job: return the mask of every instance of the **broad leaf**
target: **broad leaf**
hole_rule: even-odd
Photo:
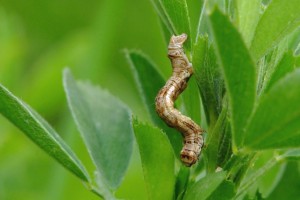
[[[222,69],[223,73],[230,106],[232,118],[232,128],[234,140],[237,146],[241,146],[244,135],[244,129],[246,125],[253,108],[256,95],[256,80],[255,67],[247,49],[240,35],[228,18],[216,9],[209,17],[211,27],[215,40],[214,42],[218,59]]]
[[[142,164],[148,195],[148,199],[173,199],[175,183],[175,174],[174,167],[175,159],[174,154],[167,138],[165,134],[160,130],[150,125],[140,123],[138,120],[134,119],[133,122],[133,126],[136,138],[139,148]]]
[[[254,37],[251,45],[250,50],[255,61],[265,55],[270,49],[276,45],[285,37],[299,26],[300,22],[300,4],[298,0],[272,0],[265,11],[260,19],[256,28]]]
[[[220,172],[206,175],[205,177],[201,179],[193,185],[186,191],[186,195],[184,196],[184,200],[196,200],[194,199],[200,200],[204,200],[208,198],[209,196],[213,194],[213,193],[223,181],[225,179],[226,173],[226,172],[222,171],[224,172]]]
[[[130,124],[131,113],[125,105],[107,92],[97,87],[79,82],[78,84],[72,76],[69,70],[64,70],[64,86],[68,101],[69,106],[78,128],[86,145],[99,174],[99,176],[103,178],[105,184],[112,189],[116,189],[123,178],[130,160],[132,151],[133,137],[132,128]]]
[[[0,113],[4,116],[23,132],[34,142],[42,149],[66,168],[77,176],[84,181],[89,181],[89,177],[86,170],[74,153],[69,147],[56,132],[43,118],[27,105],[22,101],[16,97],[9,91],[4,87],[0,84]]]
[[[300,95],[299,91],[300,79],[300,69],[296,69],[295,71],[289,74],[276,83],[269,91],[269,92],[262,96],[258,104],[258,106],[246,131],[245,144],[248,148],[255,150],[273,148],[299,147],[300,143]]]
[[[163,121],[163,120],[159,118],[155,110],[155,98],[161,88],[164,86],[165,82],[162,77],[157,71],[155,66],[147,57],[140,53],[134,52],[127,52],[126,56],[127,56],[133,73],[135,78],[136,85],[137,85],[145,106],[147,109],[153,122],[159,127],[163,129],[167,134],[176,154],[178,156],[182,146],[182,137],[180,133],[173,129],[168,127]]]

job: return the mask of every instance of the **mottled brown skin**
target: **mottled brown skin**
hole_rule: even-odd
[[[178,36],[172,36],[168,48],[168,56],[172,64],[173,71],[172,75],[169,79],[165,85],[159,92],[155,100],[156,104],[156,111],[161,118],[165,121],[165,123],[181,132],[184,137],[184,145],[181,151],[181,159],[184,164],[189,167],[196,163],[200,154],[203,144],[203,140],[202,133],[205,131],[190,118],[181,114],[181,112],[174,108],[174,102],[187,86],[187,82],[193,73],[193,69],[192,66],[184,52],[183,48],[183,44],[187,38],[187,34],[183,34]]]

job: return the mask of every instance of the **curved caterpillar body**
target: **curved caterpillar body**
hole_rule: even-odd
[[[196,163],[200,154],[203,144],[203,140],[202,133],[205,131],[190,118],[182,114],[178,110],[174,108],[174,102],[187,86],[187,82],[193,73],[193,69],[192,66],[184,52],[183,48],[183,44],[187,38],[187,34],[183,34],[178,36],[172,36],[168,47],[168,56],[172,64],[173,71],[172,75],[166,83],[164,87],[160,90],[155,100],[156,107],[156,111],[160,117],[164,120],[166,124],[176,129],[181,132],[184,137],[184,145],[181,151],[181,160],[186,166],[190,166]]]

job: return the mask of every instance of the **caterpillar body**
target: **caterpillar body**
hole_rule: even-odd
[[[173,70],[172,75],[168,80],[163,88],[159,92],[156,97],[155,101],[157,114],[164,120],[167,125],[176,129],[181,132],[184,138],[184,145],[181,151],[180,156],[182,161],[185,165],[189,167],[196,163],[200,154],[203,143],[203,139],[202,135],[204,131],[201,127],[194,122],[190,117],[184,116],[181,112],[174,108],[174,102],[187,86],[187,82],[192,75],[193,71],[192,65],[189,61],[183,49],[183,44],[187,38],[187,34],[182,34],[178,36],[172,36],[169,43],[168,48],[168,56],[171,62]]]

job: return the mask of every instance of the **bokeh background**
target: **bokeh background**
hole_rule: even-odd
[[[77,79],[88,80],[108,90],[131,107],[134,113],[147,121],[144,110],[127,61],[124,55],[124,49],[139,49],[151,57],[165,77],[172,71],[166,56],[166,46],[157,16],[150,0],[63,0],[0,0],[0,83],[34,108],[53,125],[58,132],[74,150],[88,167],[90,171],[94,170],[68,109],[62,85],[62,71],[65,67],[69,67]],[[0,200],[75,199],[99,199],[95,195],[88,191],[80,181],[36,146],[22,133],[0,115]],[[117,196],[127,199],[145,199],[146,195],[137,148],[135,147],[129,170],[121,187],[117,192]],[[190,10],[193,33],[195,32],[200,10],[200,1],[188,1]]]

